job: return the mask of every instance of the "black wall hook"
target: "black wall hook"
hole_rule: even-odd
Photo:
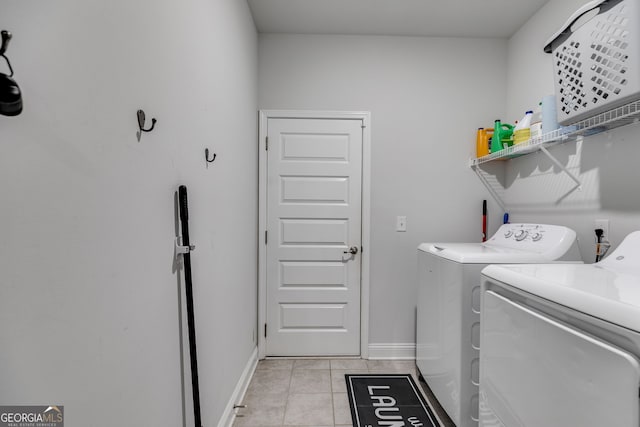
[[[213,156],[210,160],[209,157],[209,149],[207,148],[205,148],[205,159],[207,163],[212,163],[216,158],[217,154],[215,153],[213,153]]]
[[[146,118],[144,111],[140,109],[140,110],[137,111],[137,115],[139,127],[140,132],[149,132],[153,130],[155,126],[156,122],[156,118],[152,118],[152,124],[150,128],[148,129],[144,129],[145,122]]]
[[[12,34],[6,30],[2,30],[0,33],[1,40],[0,51],[0,56],[4,58],[7,64],[10,71],[9,77],[12,77],[14,73],[10,62],[8,58],[5,54],[12,36]]]
[[[15,116],[21,113],[23,109],[22,93],[18,84],[12,77],[14,72],[8,57],[6,55],[7,48],[12,37],[11,33],[3,29],[0,33],[1,44],[0,42],[0,57],[4,58],[11,74],[0,73],[0,115],[11,116]]]

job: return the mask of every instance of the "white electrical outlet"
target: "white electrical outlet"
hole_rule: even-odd
[[[609,220],[607,219],[596,219],[594,222],[594,229],[602,229],[603,231],[603,239],[605,240],[609,240]]]
[[[396,231],[399,232],[406,232],[407,226],[407,217],[405,216],[397,216],[396,227]]]

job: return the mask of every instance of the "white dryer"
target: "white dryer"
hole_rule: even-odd
[[[418,247],[418,293],[417,310],[416,363],[420,373],[453,422],[459,427],[478,426],[479,343],[480,333],[480,271],[489,264],[538,263],[558,261],[581,262],[575,232],[567,227],[537,224],[504,224],[486,243],[424,243]]]
[[[484,427],[494,426],[563,427],[571,426],[590,427],[638,427],[640,423],[639,406],[640,364],[640,231],[628,236],[610,256],[597,264],[567,265],[490,266],[483,270],[482,296],[480,370],[480,425]]]

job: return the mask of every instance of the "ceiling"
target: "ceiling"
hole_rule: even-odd
[[[451,37],[488,37],[509,38],[549,0],[247,0],[252,12],[257,29],[262,33],[348,34],[359,35],[436,36]]]

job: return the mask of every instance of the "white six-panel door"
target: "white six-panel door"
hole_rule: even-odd
[[[362,188],[362,120],[344,119],[269,118],[268,123],[266,219],[267,231],[266,258],[266,356],[290,356],[360,355],[361,194]]]

